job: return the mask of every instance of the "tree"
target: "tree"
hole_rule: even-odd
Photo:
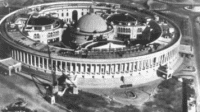
[[[160,83],[158,87],[159,90],[157,94],[155,95],[154,96],[154,101],[148,102],[145,103],[145,105],[144,112],[175,112],[181,112],[182,110],[182,89],[180,89],[182,85],[181,83],[174,79],[168,79],[170,80],[165,80]]]

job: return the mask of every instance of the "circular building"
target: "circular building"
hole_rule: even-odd
[[[138,12],[137,8],[127,5],[123,5],[111,3],[104,4],[106,3],[96,2],[94,5],[92,2],[73,1],[59,2],[42,4],[30,6],[24,9],[20,9],[12,12],[0,20],[0,30],[2,37],[0,38],[4,43],[0,50],[2,51],[1,57],[10,57],[22,63],[23,67],[29,70],[34,70],[46,73],[54,73],[58,78],[64,75],[70,76],[78,88],[106,88],[119,87],[124,84],[128,84],[135,85],[144,83],[158,79],[159,77],[157,73],[161,68],[165,73],[166,78],[170,77],[175,69],[174,65],[175,65],[179,58],[179,49],[181,37],[180,29],[170,20],[158,14],[147,11],[148,10]],[[26,15],[35,13],[37,12],[39,18],[30,18],[29,15],[27,19],[19,17],[21,14]],[[99,15],[95,14],[95,12],[104,12],[108,18],[104,19]],[[48,42],[49,39],[59,38],[59,41],[55,42]],[[49,19],[48,22],[41,22],[41,19]],[[48,74],[39,76],[48,79]],[[41,35],[38,40],[34,38],[39,36],[33,36],[36,34]],[[69,44],[62,44],[67,40]],[[62,31],[70,33],[65,35]],[[24,21],[29,20],[28,24]],[[140,18],[145,21],[140,21]],[[75,45],[79,47],[72,47]]]
[[[21,27],[19,28],[22,33],[22,34],[27,35],[27,37],[35,41],[40,42],[46,44],[50,44],[50,43],[62,41],[62,35],[65,28],[62,28],[61,21],[59,19],[51,17],[45,16],[36,15],[38,16],[36,17],[32,15],[34,14],[30,14],[26,19],[22,18],[18,18],[17,22],[22,21],[27,21],[27,23],[25,22],[20,22],[23,24],[17,25]]]

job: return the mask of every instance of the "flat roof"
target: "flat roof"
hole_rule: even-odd
[[[7,58],[7,59],[0,60],[0,63],[5,67],[6,66],[7,67],[12,66],[16,64],[21,63],[11,58]]]

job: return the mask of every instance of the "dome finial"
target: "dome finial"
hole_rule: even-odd
[[[89,9],[89,13],[91,14],[94,13],[93,5],[91,5]]]
[[[92,4],[89,9],[89,13],[92,14],[90,13],[94,13],[93,4],[94,6],[94,0],[90,1],[92,2]]]

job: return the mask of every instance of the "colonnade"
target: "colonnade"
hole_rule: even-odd
[[[75,62],[71,60],[60,60],[59,58],[55,59],[54,57],[51,61],[48,57],[45,57],[33,54],[19,50],[12,50],[12,57],[17,60],[28,66],[43,70],[44,71],[49,71],[53,69],[56,73],[60,73],[60,74],[64,72],[70,74],[79,74],[80,77],[84,77],[86,75],[110,75],[114,76],[117,75],[130,74],[134,72],[138,72],[150,69],[152,69],[161,65],[163,65],[167,64],[177,55],[179,51],[178,47],[175,48],[168,52],[163,52],[163,54],[158,52],[154,55],[149,56],[148,54],[140,58],[136,57],[132,57],[131,60],[127,58],[127,61],[121,61],[121,63],[110,60],[107,61],[107,63],[100,63],[93,61],[93,63],[81,61],[79,62]],[[90,59],[91,61],[96,59]]]

